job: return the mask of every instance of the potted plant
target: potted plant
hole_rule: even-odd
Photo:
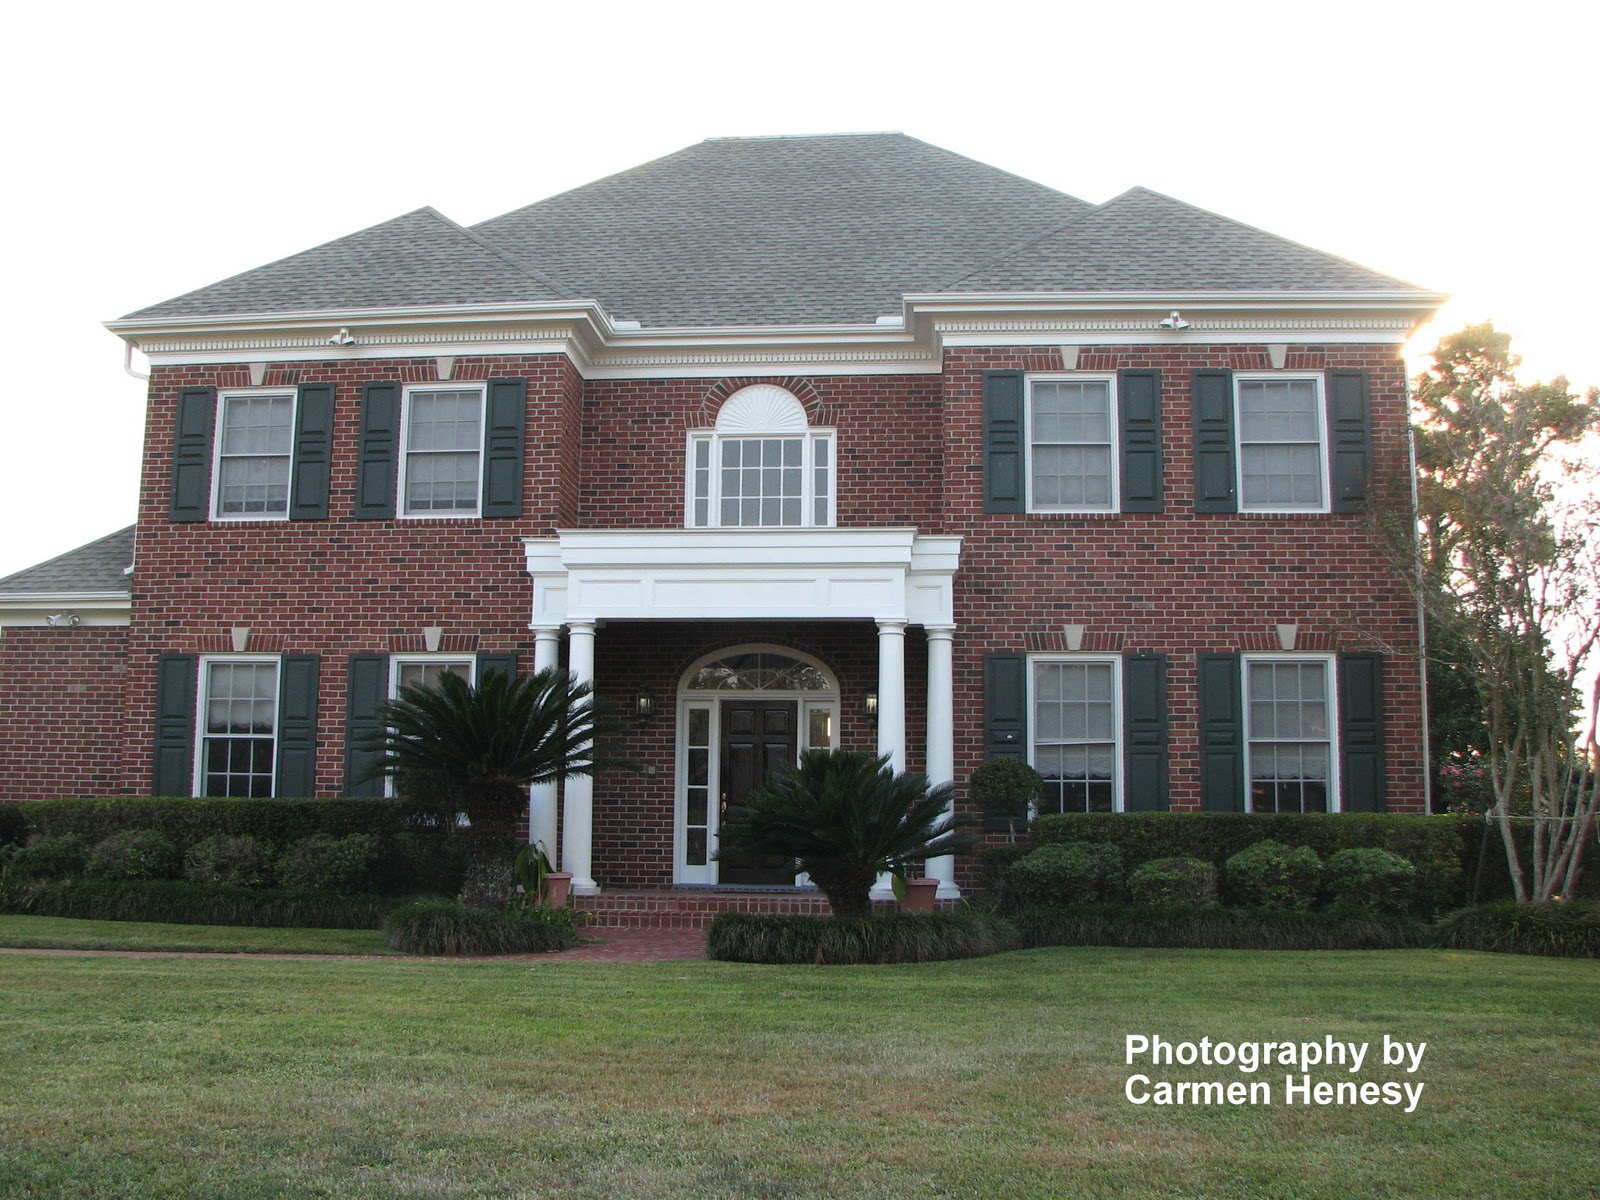
[[[569,900],[572,873],[554,870],[543,843],[529,843],[519,851],[514,864],[513,876],[527,903],[559,908],[565,906]]]

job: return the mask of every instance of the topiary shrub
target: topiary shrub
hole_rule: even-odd
[[[986,761],[973,771],[969,784],[970,800],[983,811],[984,829],[1006,831],[1013,839],[1019,831],[1026,831],[1031,809],[1042,793],[1043,780],[1039,773],[1019,758],[994,758]]]
[[[377,838],[367,834],[352,834],[342,838],[319,835],[297,841],[279,857],[276,866],[277,882],[284,888],[335,892],[349,894],[364,892],[369,886],[371,867],[377,848]]]
[[[1446,915],[1435,929],[1436,944],[1444,948],[1600,959],[1600,905],[1588,901],[1530,904],[1505,901],[1462,909]]]
[[[1309,909],[1317,899],[1322,875],[1322,861],[1310,847],[1291,847],[1266,839],[1228,858],[1225,869],[1229,893],[1235,901],[1244,905],[1288,909]]]
[[[8,877],[14,881],[69,878],[81,874],[85,866],[86,853],[83,838],[69,834],[56,837],[46,837],[16,851],[7,870]]]
[[[1333,911],[1344,913],[1378,912],[1399,914],[1414,911],[1416,904],[1415,887],[1417,872],[1413,864],[1397,854],[1377,848],[1353,848],[1339,851],[1327,859],[1323,869],[1323,885]]]
[[[1027,904],[1057,905],[1116,899],[1123,891],[1124,869],[1121,851],[1117,846],[1080,842],[1040,847],[1013,864],[1009,873],[1010,888]]]
[[[178,874],[179,856],[176,846],[162,834],[153,830],[126,830],[101,840],[90,849],[85,862],[84,873],[87,878],[106,881],[142,881],[174,878]]]
[[[193,845],[185,857],[184,878],[194,882],[258,888],[267,886],[271,880],[271,848],[254,837],[215,835]]]
[[[1136,903],[1158,906],[1196,906],[1214,903],[1217,899],[1217,871],[1211,864],[1192,857],[1170,857],[1150,861],[1129,874],[1127,885],[1132,900]]]
[[[769,964],[877,964],[923,962],[983,956],[1018,948],[1018,934],[1008,921],[987,913],[964,911],[953,913],[896,913],[863,917],[785,916],[726,911],[715,918],[707,932],[707,956],[713,960]]]
[[[577,944],[577,915],[572,909],[540,907],[497,911],[472,907],[454,899],[427,899],[412,901],[393,909],[384,920],[383,931],[388,946],[401,952],[420,955],[492,955],[559,951]]]

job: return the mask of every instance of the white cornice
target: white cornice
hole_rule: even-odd
[[[132,599],[127,593],[111,592],[31,592],[27,593],[10,593],[0,596],[0,628],[50,626],[50,618],[65,614],[74,614],[80,619],[75,624],[79,627],[128,626]],[[56,626],[65,629],[71,626]]]
[[[715,377],[732,374],[788,375],[938,373],[947,347],[996,345],[1356,342],[1399,344],[1444,300],[1434,293],[1129,293],[917,294],[905,296],[902,315],[870,324],[817,324],[778,326],[639,328],[615,321],[594,301],[250,314],[213,318],[181,317],[122,319],[106,326],[146,354],[154,365],[245,362],[338,361],[405,357],[566,354],[586,378]],[[1181,333],[1161,329],[1157,322],[1179,309],[1190,324]]]

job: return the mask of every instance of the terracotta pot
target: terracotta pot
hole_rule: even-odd
[[[901,907],[907,911],[934,911],[936,894],[939,884],[938,879],[926,878],[915,878],[907,881],[906,895]]]
[[[543,905],[557,908],[565,906],[568,902],[573,875],[570,872],[547,872],[544,879]]]

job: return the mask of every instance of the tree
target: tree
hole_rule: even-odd
[[[490,900],[508,887],[516,821],[527,811],[530,786],[594,772],[598,715],[589,685],[554,667],[529,676],[514,676],[502,671],[488,671],[475,687],[457,674],[445,673],[434,687],[407,686],[381,712],[386,729],[368,739],[363,746],[382,755],[366,777],[389,776],[448,798],[453,809],[467,814],[473,846],[469,885],[478,900]]]
[[[1600,636],[1600,514],[1595,491],[1600,471],[1569,452],[1600,427],[1600,394],[1575,394],[1565,380],[1519,385],[1509,338],[1486,322],[1441,339],[1431,367],[1415,381],[1418,505],[1413,574],[1430,620],[1431,640],[1470,661],[1482,710],[1493,808],[1518,901],[1539,901],[1570,892],[1581,869],[1583,848],[1594,826],[1600,783],[1594,768],[1600,689],[1590,694],[1583,734],[1576,732],[1577,681],[1594,659]],[[1518,837],[1522,820],[1530,836]]]
[[[803,751],[797,768],[771,776],[753,793],[720,835],[722,854],[772,855],[794,860],[827,896],[835,916],[870,916],[870,889],[883,872],[903,874],[910,865],[971,848],[971,841],[947,810],[954,790],[949,783],[930,789],[926,775],[893,772],[888,759],[862,751],[820,750]]]

